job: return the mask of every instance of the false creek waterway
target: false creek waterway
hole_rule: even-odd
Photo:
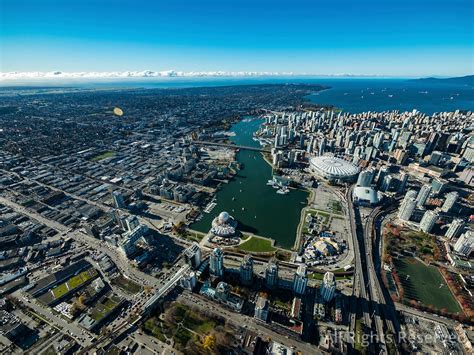
[[[240,150],[237,154],[236,159],[243,167],[229,183],[222,185],[216,195],[216,207],[209,213],[204,213],[202,219],[192,224],[191,229],[207,233],[210,228],[212,219],[225,210],[239,222],[239,230],[274,239],[277,245],[286,248],[291,248],[295,241],[297,228],[299,223],[302,209],[306,206],[309,193],[303,190],[293,189],[286,195],[277,194],[275,189],[267,185],[267,181],[272,178],[272,168],[264,159],[261,153],[256,151]],[[259,143],[253,140],[253,134],[259,127],[263,121],[258,119],[240,121],[232,125],[231,131],[236,134],[229,139],[238,145],[260,147]]]

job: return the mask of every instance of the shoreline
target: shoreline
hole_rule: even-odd
[[[301,211],[300,221],[297,228],[295,239],[295,241],[292,249],[295,251],[298,251],[301,245],[302,231],[305,222],[304,218],[308,209],[310,208],[310,202],[312,201],[315,194],[315,191],[316,190],[312,189],[308,191],[309,193],[307,204]]]

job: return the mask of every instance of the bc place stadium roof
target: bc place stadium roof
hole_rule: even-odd
[[[315,171],[315,172],[328,178],[347,178],[355,176],[359,173],[359,168],[353,164],[342,159],[336,157],[330,156],[317,156],[310,159],[310,165]]]

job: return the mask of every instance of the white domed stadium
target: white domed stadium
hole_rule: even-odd
[[[318,156],[310,159],[310,167],[313,172],[322,178],[331,181],[354,181],[357,176],[359,172],[359,168],[353,164],[349,162],[339,158],[332,156]]]
[[[212,223],[212,227],[210,231],[213,235],[220,237],[233,237],[236,233],[237,221],[231,216],[227,212],[223,211],[218,216],[213,219]]]
[[[383,197],[381,193],[377,191],[370,187],[355,186],[353,193],[353,200],[357,205],[368,206],[374,206],[378,204],[382,198]]]

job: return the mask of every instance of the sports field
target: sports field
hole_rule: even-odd
[[[408,300],[414,300],[422,302],[426,306],[430,305],[439,310],[445,308],[448,312],[455,313],[461,312],[460,306],[456,301],[439,271],[433,266],[428,266],[413,258],[395,259],[395,264],[405,293],[404,297]]]

